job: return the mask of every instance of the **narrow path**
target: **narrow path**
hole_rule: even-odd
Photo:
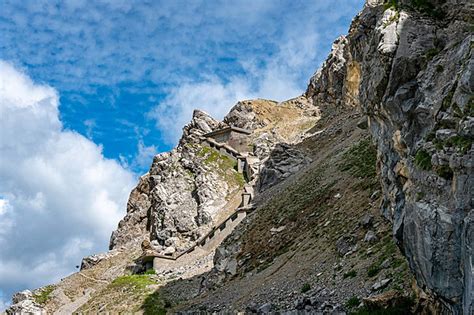
[[[57,315],[67,315],[72,314],[83,305],[88,302],[91,297],[92,293],[96,292],[95,291],[94,289],[87,289],[84,291],[84,295],[71,302],[67,303],[62,306],[56,311],[52,314]]]
[[[80,271],[77,273],[83,277],[96,282],[107,284],[109,283],[108,281],[97,279],[90,277],[84,274]]]

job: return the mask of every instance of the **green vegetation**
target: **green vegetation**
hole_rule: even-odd
[[[343,277],[344,279],[349,278],[353,278],[357,276],[357,272],[354,270],[352,270],[346,273],[344,273]]]
[[[437,65],[436,68],[436,72],[440,73],[444,71],[444,67],[441,65]]]
[[[392,8],[396,10],[398,10],[398,0],[386,0],[384,4],[384,9],[386,10]]]
[[[436,167],[435,172],[436,170],[437,175],[447,180],[451,180],[453,177],[453,170],[447,165],[443,165]]]
[[[453,96],[456,88],[457,86],[457,84],[454,84],[453,86],[444,99],[443,98],[441,109],[444,111],[448,110],[450,108],[452,101]]]
[[[304,283],[301,289],[301,293],[305,293],[309,291],[311,288],[310,284],[308,283]]]
[[[237,162],[233,159],[209,147],[201,147],[197,152],[197,156],[204,158],[204,163],[208,165],[217,166],[217,169],[226,180],[226,181],[234,183],[241,187],[245,184],[245,179],[243,174],[236,172],[232,172],[232,174],[228,171],[237,170]]]
[[[148,276],[150,275],[125,275],[127,276],[123,276],[119,277],[112,281],[113,282],[109,285],[113,288],[124,287],[128,287],[135,291],[145,290],[147,286],[150,285],[156,284],[157,283]]]
[[[464,116],[474,116],[474,96],[471,96],[464,110]]]
[[[43,305],[49,300],[51,296],[50,297],[51,294],[54,290],[54,286],[52,285],[48,285],[39,290],[39,292],[33,295],[34,299],[38,304]]]
[[[370,180],[366,188],[367,188],[376,183],[376,156],[377,152],[375,147],[369,139],[364,139],[355,145],[345,152],[343,156],[344,160],[344,164],[340,165],[340,169],[343,171],[349,171],[351,175],[361,178],[365,178]]]
[[[163,315],[167,314],[167,308],[168,310],[171,306],[172,308],[172,304],[169,300],[162,298],[158,291],[156,291],[146,297],[144,302],[141,307],[142,311],[143,309],[143,314],[148,315]]]
[[[446,141],[448,146],[453,146],[459,149],[464,154],[468,152],[472,145],[474,139],[458,135],[451,138]]]
[[[360,299],[356,296],[351,297],[346,303],[346,306],[350,308],[357,307],[360,303]]]
[[[423,192],[417,192],[416,195],[416,201],[420,201],[421,200],[425,197],[425,193]]]
[[[437,55],[439,54],[440,50],[440,49],[435,47],[433,48],[428,49],[425,53],[425,57],[427,60],[431,60],[433,58]]]
[[[392,305],[387,308],[375,307],[369,307],[365,306],[349,314],[353,315],[402,315],[413,314],[412,308],[415,304],[414,298],[402,297],[396,301],[395,305]]]
[[[419,149],[416,154],[415,157],[415,165],[421,169],[424,170],[430,170],[432,167],[431,160],[431,156],[427,151],[423,149]]]
[[[138,275],[128,275],[119,277],[109,284],[108,289],[117,292],[124,292],[133,299],[145,297],[142,304],[139,308],[134,310],[134,313],[140,309],[143,310],[144,314],[150,315],[153,314],[163,315],[167,313],[167,309],[171,307],[173,304],[162,296],[159,290],[153,292],[148,286],[158,284],[151,276],[152,272],[148,270],[146,274]]]
[[[373,277],[377,275],[380,271],[380,268],[379,263],[375,263],[368,267],[367,275],[370,277]]]

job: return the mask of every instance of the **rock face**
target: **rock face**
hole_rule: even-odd
[[[156,249],[168,252],[174,250],[184,250],[208,230],[219,210],[225,205],[229,196],[240,187],[239,175],[232,167],[232,161],[227,157],[214,152],[210,149],[199,145],[201,136],[219,127],[220,123],[202,111],[195,111],[191,122],[183,128],[183,134],[178,147],[170,152],[160,154],[155,157],[149,172],[141,177],[138,185],[131,193],[127,207],[127,214],[111,237],[110,245],[111,249],[123,246],[139,245],[144,240],[151,240]]]
[[[359,104],[368,117],[370,130],[378,147],[378,157],[384,197],[382,214],[393,222],[393,233],[405,254],[420,287],[443,302],[445,309],[456,314],[470,314],[474,312],[473,267],[473,191],[474,187],[473,164],[473,120],[474,98],[472,17],[474,13],[473,3],[469,1],[435,1],[417,2],[405,0],[392,2],[393,6],[384,5],[382,1],[367,1],[363,10],[353,21],[348,36],[337,40],[327,61],[311,80],[306,94],[316,102],[324,101],[338,105],[342,99],[349,105]]]
[[[35,301],[32,292],[28,290],[24,290],[13,295],[12,300],[12,305],[6,310],[6,314],[24,314],[41,315],[45,315],[46,311],[38,304]]]

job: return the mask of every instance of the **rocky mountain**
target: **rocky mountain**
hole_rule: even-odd
[[[190,312],[317,312],[327,314],[353,313],[426,314],[474,314],[473,146],[474,130],[473,28],[474,4],[466,0],[368,0],[363,9],[354,19],[347,35],[337,38],[326,61],[310,80],[306,92],[301,96],[281,103],[258,99],[238,102],[221,122],[196,109],[177,147],[170,152],[156,155],[149,170],[130,194],[126,215],[111,236],[110,252],[84,258],[80,271],[54,285],[16,295],[10,313],[25,311],[59,313],[137,312],[141,313]],[[245,142],[233,147],[226,138],[211,138],[223,130],[235,130]]]

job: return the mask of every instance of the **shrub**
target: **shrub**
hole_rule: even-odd
[[[420,169],[425,170],[430,170],[432,167],[431,160],[431,156],[426,150],[422,149],[421,149],[419,150],[418,150],[415,156],[415,165],[419,167]]]
[[[444,67],[441,65],[437,65],[436,68],[436,72],[440,73],[444,71]]]
[[[367,272],[367,274],[369,277],[373,277],[377,275],[380,271],[380,266],[379,268],[378,264],[374,264],[370,266]]]
[[[301,293],[305,293],[309,291],[311,288],[310,284],[308,283],[304,283],[301,289]]]
[[[358,306],[360,303],[360,299],[356,296],[351,297],[346,303],[346,306],[350,308]]]
[[[436,56],[440,52],[439,48],[438,48],[434,47],[436,48],[431,48],[426,51],[425,56],[427,60],[430,60]]]
[[[386,0],[384,4],[384,9],[386,10],[392,8],[396,10],[398,10],[398,0]]]
[[[50,285],[48,285],[39,290],[39,292],[33,295],[35,302],[37,302],[39,304],[44,305],[50,298],[51,293],[54,291],[54,286]]]
[[[447,141],[449,145],[454,146],[460,150],[464,154],[468,152],[472,145],[473,141],[471,138],[461,136],[457,135],[457,136],[451,138]]]
[[[343,277],[344,279],[349,278],[353,278],[357,276],[357,272],[354,270],[352,270],[346,273],[344,273]]]
[[[447,180],[451,180],[453,177],[453,170],[447,165],[441,165],[443,166],[438,166],[436,169],[436,173],[441,177]]]

